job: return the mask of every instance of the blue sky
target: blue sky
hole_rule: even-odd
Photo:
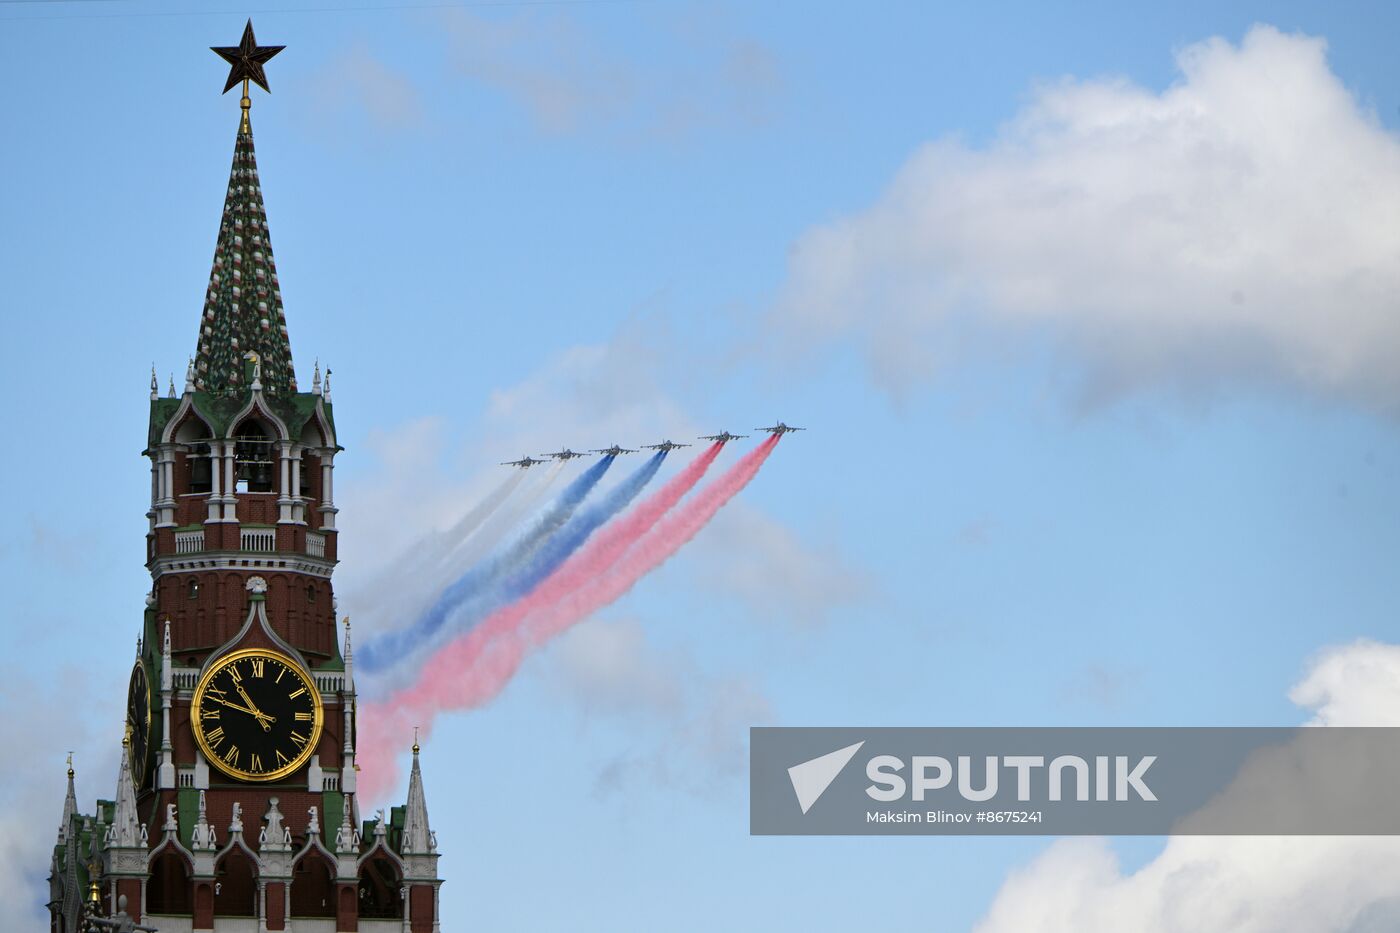
[[[1047,847],[1037,839],[757,839],[748,837],[744,746],[748,725],[1290,724],[1309,718],[1287,696],[1323,647],[1393,637],[1400,505],[1394,296],[1400,101],[1393,4],[1259,4],[847,4],[770,2],[471,4],[449,9],[251,10],[260,42],[289,47],[267,67],[273,95],[255,94],[252,123],[295,359],[304,384],[315,358],[334,369],[344,550],[338,591],[364,632],[391,627],[398,594],[373,581],[386,556],[467,509],[509,457],[789,421],[812,429],[785,440],[753,485],[677,559],[529,663],[499,701],[442,722],[424,754],[428,799],[443,850],[445,920],[478,930],[797,929],[870,922],[968,929],[987,913],[1006,877]],[[7,88],[0,264],[10,351],[0,377],[12,414],[3,469],[5,636],[17,649],[0,680],[7,748],[26,763],[2,793],[10,899],[33,906],[62,796],[63,753],[77,748],[81,799],[110,796],[125,677],[148,579],[140,563],[148,476],[143,447],[149,364],[179,379],[193,344],[237,124],[237,94],[219,98],[224,66],[206,47],[236,42],[245,13],[121,0],[2,5],[0,76]],[[1155,857],[1160,840],[1119,845],[1128,867]]]

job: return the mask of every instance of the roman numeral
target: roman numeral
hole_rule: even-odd
[[[218,746],[222,741],[224,734],[222,727],[218,727],[206,734],[206,741],[214,751],[217,751]]]
[[[258,678],[264,677],[265,659],[257,658],[250,658],[253,675]]]
[[[275,756],[279,766],[284,766],[290,763],[290,760],[279,750],[275,750]]]
[[[261,772],[263,769],[259,755],[255,753],[251,755],[250,771]]]
[[[220,718],[221,709],[215,707],[201,709],[201,720],[215,720]]]
[[[290,738],[297,744],[299,751],[305,748],[308,742],[308,738],[293,730],[290,734]]]
[[[239,754],[239,748],[234,744],[222,757],[225,762],[236,767]]]
[[[215,697],[217,700],[222,701],[226,700],[227,696],[225,692],[212,683],[210,683],[207,688],[207,693]]]
[[[289,694],[289,699],[294,699],[300,695],[304,694],[306,692],[306,688],[303,686]]]
[[[313,717],[313,714],[309,712],[295,712],[295,721],[312,721]]]
[[[242,675],[235,666],[229,666],[227,670],[230,677],[235,684],[241,683]]]
[[[277,676],[274,683],[280,683],[281,678],[285,674],[287,670],[285,666],[281,666]]]

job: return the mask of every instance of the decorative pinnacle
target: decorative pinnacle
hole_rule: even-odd
[[[412,751],[415,756],[419,754],[420,750],[419,742],[418,740],[419,726],[414,726],[414,743],[412,747]]]
[[[158,382],[154,362],[151,369],[150,397],[153,401],[158,398]]]
[[[71,780],[75,775],[73,767],[73,752],[70,750],[67,754],[67,775]]]

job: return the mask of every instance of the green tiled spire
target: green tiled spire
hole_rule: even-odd
[[[196,389],[218,395],[241,395],[251,382],[251,366],[245,355],[252,350],[260,360],[262,389],[269,395],[290,395],[296,391],[289,340],[256,165],[253,140],[245,113],[236,142],[230,177],[198,339],[194,373]]]

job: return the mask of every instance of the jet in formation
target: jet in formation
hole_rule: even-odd
[[[623,448],[615,444],[608,448],[592,450],[592,452],[606,456],[615,457],[622,454],[628,454],[637,452],[636,450]]]
[[[518,460],[502,462],[501,465],[507,465],[527,469],[534,465],[548,462],[547,460],[539,459],[535,459],[528,456]]]
[[[567,461],[571,459],[587,456],[587,454],[573,451],[566,447],[560,451],[556,452],[542,454],[543,457],[549,457],[561,461]]]
[[[747,435],[738,435],[730,433],[726,430],[714,435],[700,436],[700,439],[708,440],[718,442],[722,444],[734,440],[747,437]]]
[[[763,431],[778,436],[797,431],[806,430],[805,428],[788,426],[783,421],[778,421],[774,426],[755,428],[755,430]]]
[[[691,445],[672,442],[668,439],[658,444],[646,445],[641,445],[645,449],[651,449],[663,452],[668,452],[675,449],[692,446]]]

